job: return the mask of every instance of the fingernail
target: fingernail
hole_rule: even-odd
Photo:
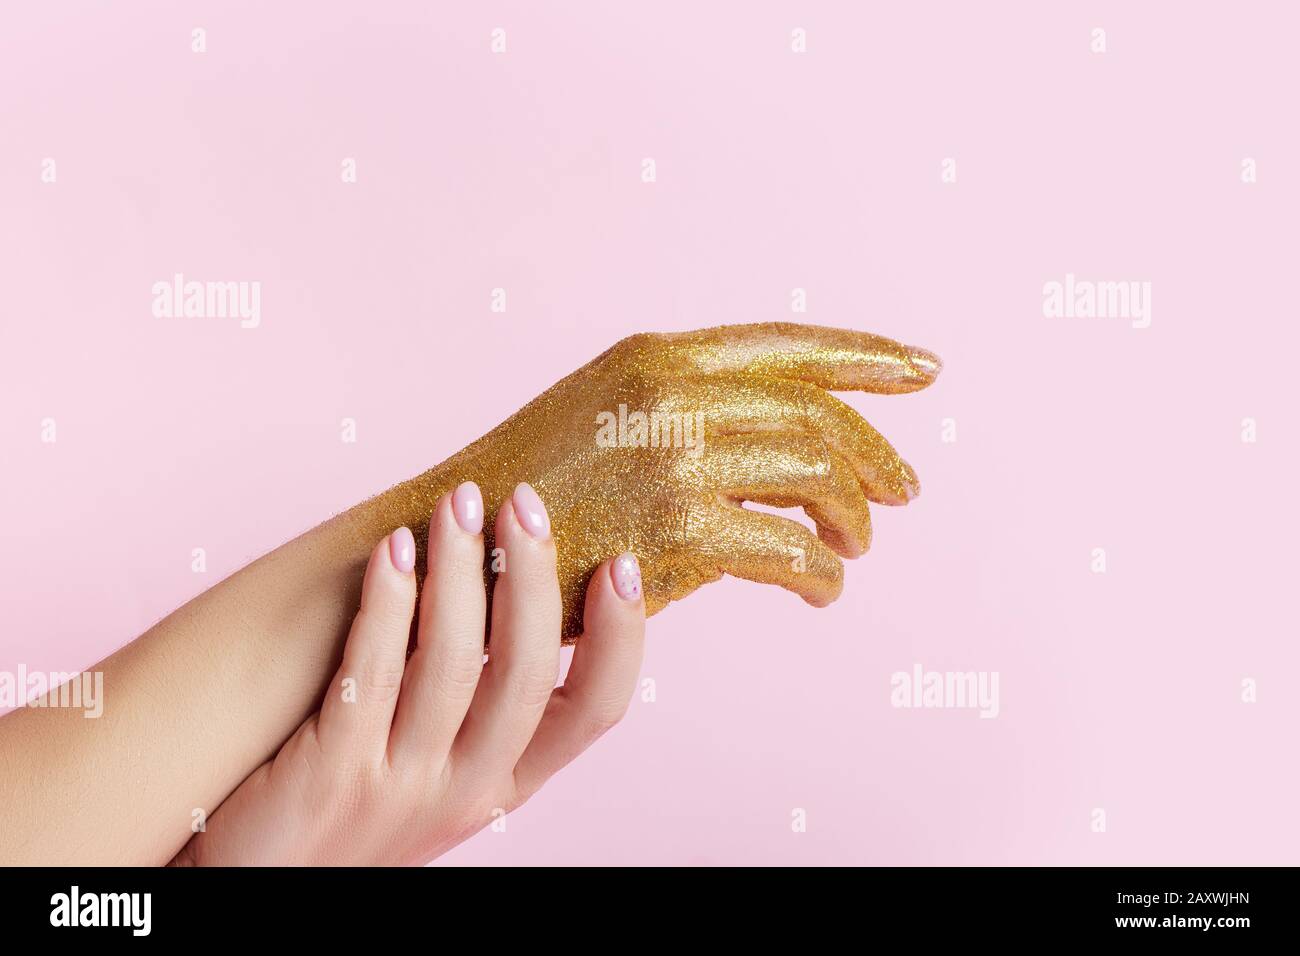
[[[911,501],[920,495],[921,485],[918,477],[914,469],[907,462],[903,462],[904,472],[904,484],[907,495],[907,500]]]
[[[457,523],[465,532],[476,536],[482,532],[484,517],[483,501],[480,489],[473,481],[466,481],[456,488],[452,497],[452,509]]]
[[[403,526],[392,533],[389,538],[390,554],[393,565],[399,572],[408,573],[413,571],[415,563],[415,543],[412,532],[407,528]]]
[[[942,371],[942,361],[938,356],[927,350],[917,347],[908,347],[909,361],[912,366],[928,378],[933,379]]]
[[[611,562],[610,571],[613,585],[616,592],[623,599],[629,601],[635,601],[640,599],[642,593],[641,574],[638,561],[635,555],[630,552],[626,552]]]
[[[528,533],[534,537],[545,541],[550,535],[550,522],[545,506],[535,490],[528,483],[520,483],[513,492],[512,501],[516,517]]]

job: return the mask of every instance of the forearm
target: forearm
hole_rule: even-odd
[[[93,669],[103,673],[103,715],[89,720],[81,709],[25,706],[0,721],[0,862],[157,864],[168,861],[191,835],[196,809],[207,816],[258,766],[268,759],[318,705],[338,661],[359,597],[363,570],[373,542],[399,524],[421,529],[439,495],[456,484],[437,468],[363,503],[274,550],[185,605]]]

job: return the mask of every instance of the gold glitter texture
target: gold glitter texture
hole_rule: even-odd
[[[404,523],[415,532],[419,548],[418,573],[424,568],[427,522],[438,499],[466,480],[476,481],[483,492],[489,561],[495,512],[520,480],[530,482],[547,506],[556,542],[566,644],[578,638],[587,581],[599,563],[630,549],[640,560],[647,611],[653,613],[725,573],[787,588],[817,607],[833,601],[842,589],[843,569],[839,556],[856,557],[869,547],[871,532],[867,503],[903,505],[920,492],[916,474],[879,433],[827,390],[855,390],[889,394],[911,392],[931,384],[942,366],[935,355],[873,334],[783,322],[631,336],[561,381],[479,440],[427,472],[361,505],[349,515],[362,548]],[[800,522],[742,507],[742,500],[780,508],[802,507],[818,529],[815,536]],[[703,422],[703,443],[689,447],[693,423]],[[637,430],[636,412],[661,427]],[[618,442],[598,441],[602,421]]]

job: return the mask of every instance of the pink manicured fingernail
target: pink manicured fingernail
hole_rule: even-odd
[[[466,481],[456,488],[452,497],[452,509],[457,523],[463,530],[472,535],[478,535],[483,531],[484,513],[481,491],[473,481]]]
[[[528,483],[520,483],[514,491],[512,498],[515,514],[520,523],[531,536],[543,540],[550,536],[550,522],[544,504],[534,489]]]
[[[414,570],[416,549],[412,532],[407,527],[401,527],[390,535],[389,542],[391,559],[394,566],[399,572],[410,573]]]
[[[611,564],[610,571],[615,592],[622,598],[629,601],[635,601],[640,599],[642,593],[641,574],[638,561],[635,555],[629,551],[617,557]]]

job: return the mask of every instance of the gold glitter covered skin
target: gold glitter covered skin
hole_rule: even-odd
[[[369,543],[403,523],[416,531],[422,569],[428,518],[439,498],[467,479],[477,482],[484,494],[488,556],[495,511],[520,481],[528,481],[545,501],[557,546],[559,577],[564,603],[564,641],[571,644],[580,633],[587,580],[600,562],[630,549],[640,559],[648,614],[725,574],[786,587],[817,607],[835,600],[843,586],[841,557],[858,557],[871,543],[868,503],[903,505],[920,492],[916,475],[881,435],[828,389],[904,394],[930,385],[941,368],[933,353],[855,330],[772,323],[628,337],[548,390],[499,426],[443,463],[373,499],[350,513],[360,539]],[[818,528],[816,536],[797,521],[740,507],[743,500],[778,507],[802,507]]]

